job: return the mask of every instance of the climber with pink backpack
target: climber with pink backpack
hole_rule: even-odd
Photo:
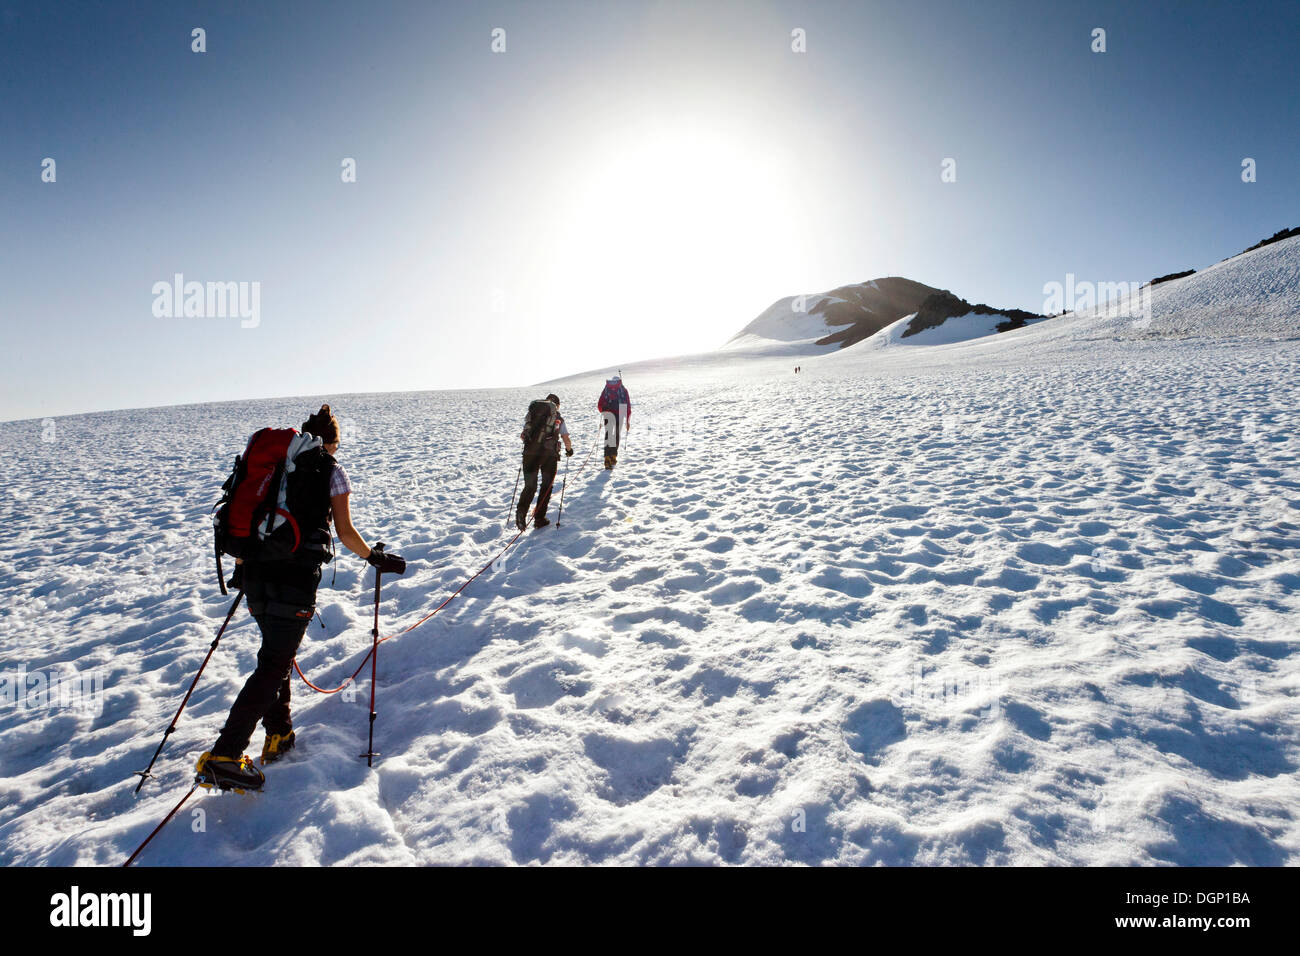
[[[630,416],[631,406],[629,394],[618,374],[608,379],[598,399],[597,406],[603,417],[605,429],[605,443],[604,466],[606,470],[612,470],[617,462],[617,453],[622,439],[630,429]]]

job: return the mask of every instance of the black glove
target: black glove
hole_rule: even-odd
[[[406,560],[399,555],[386,553],[384,543],[378,543],[371,548],[367,562],[381,573],[392,573],[400,575],[405,573],[406,567]]]
[[[574,453],[572,447],[568,447],[566,450],[566,457],[572,457],[573,453]]]
[[[226,585],[229,590],[238,591],[243,589],[243,564],[237,564]]]

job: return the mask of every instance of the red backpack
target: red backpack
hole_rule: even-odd
[[[221,593],[226,594],[221,554],[248,560],[279,560],[297,555],[304,550],[304,537],[312,550],[323,552],[321,530],[328,538],[328,478],[333,462],[318,437],[289,428],[282,429],[264,428],[254,434],[223,485],[214,520],[214,546]]]
[[[597,404],[598,410],[603,412],[608,411],[617,413],[621,404],[626,402],[626,393],[621,383],[607,382],[602,391]]]

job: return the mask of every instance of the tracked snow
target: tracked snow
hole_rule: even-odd
[[[1294,270],[1300,243],[1289,240],[1156,290],[1151,327],[1079,316],[959,344],[876,350],[863,343],[790,369],[788,359],[733,354],[623,368],[636,411],[618,471],[578,466],[596,443],[597,375],[558,386],[576,440],[561,526],[530,534],[437,617],[380,648],[375,769],[363,762],[369,686],[350,700],[293,687],[300,751],[268,769],[265,795],[194,798],[206,821],[200,833],[186,810],[140,858],[146,864],[743,863],[1295,864],[1300,859],[1299,528],[1296,426],[1300,365]],[[88,714],[30,699],[0,710],[0,862],[103,865],[122,861],[187,787],[198,752],[209,746],[257,652],[257,629],[244,614],[222,644],[140,800],[129,794],[228,606],[211,581],[207,513],[229,461],[253,425],[300,422],[316,398],[122,412],[1,425],[0,631],[6,671],[95,673],[103,679],[102,711]],[[535,390],[331,397],[346,422],[340,456],[354,478],[356,525],[411,559],[406,577],[385,580],[381,631],[409,626],[483,565],[502,543],[522,409]],[[352,671],[369,646],[370,571],[347,555],[325,570],[320,609],[298,658],[313,679],[334,683]]]

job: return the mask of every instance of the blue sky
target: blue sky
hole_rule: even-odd
[[[716,347],[779,297],[894,274],[945,287],[972,301],[1039,310],[1047,281],[1132,281],[1215,262],[1300,219],[1300,125],[1297,117],[1299,4],[1201,3],[535,3],[0,3],[0,321],[3,325],[0,420],[102,409],[287,395],[528,384],[591,368]],[[153,285],[178,273],[195,282],[260,282],[260,324],[245,330],[236,317],[155,317]],[[356,159],[357,183],[339,181],[343,158]],[[207,53],[191,52],[192,28],[206,29]],[[1242,158],[1257,160],[1257,182],[1241,182]],[[1107,52],[1090,52],[1093,28],[1106,29]],[[944,158],[956,159],[957,182],[939,181]],[[791,52],[793,28],[806,30],[807,53]],[[57,182],[41,182],[43,158],[56,160]],[[496,27],[505,29],[505,53],[490,50]]]

